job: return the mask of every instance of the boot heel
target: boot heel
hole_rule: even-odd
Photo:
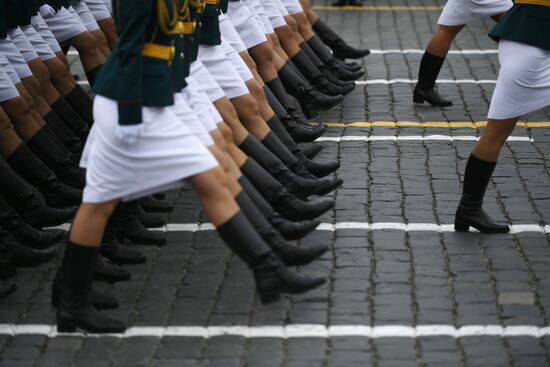
[[[415,94],[414,94],[413,98],[413,102],[415,103],[422,104],[425,102],[425,99],[419,95]]]
[[[264,304],[264,305],[276,302],[280,300],[280,296],[279,293],[273,292],[259,292],[259,296],[262,304]]]
[[[454,227],[456,232],[468,232],[470,226],[464,223],[457,220],[455,220]]]
[[[57,323],[57,331],[61,333],[71,333],[76,331],[76,325],[73,321],[65,320],[58,320]]]

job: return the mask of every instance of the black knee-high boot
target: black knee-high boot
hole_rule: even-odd
[[[422,57],[419,69],[418,82],[414,89],[413,100],[416,103],[422,103],[425,101],[435,106],[439,106],[443,107],[453,105],[452,101],[446,100],[440,96],[438,92],[435,89],[435,83],[445,59],[431,54],[426,51]]]
[[[340,87],[330,82],[326,77],[309,58],[304,51],[300,51],[290,59],[292,62],[311,84],[317,89],[327,95],[334,96],[340,96],[349,93],[348,87]]]
[[[262,196],[248,179],[246,176],[242,175],[238,180],[242,188],[248,194],[250,198],[264,217],[277,229],[286,240],[298,240],[315,230],[315,229],[321,222],[317,220],[308,220],[296,222],[293,222],[286,219],[280,214],[276,212],[266,199]]]
[[[291,192],[307,196],[312,194],[323,195],[334,190],[339,187],[342,183],[340,179],[327,177],[319,179],[315,178],[306,178],[294,173],[269,149],[257,140],[250,133],[245,140],[240,144],[240,148],[248,155],[255,159],[269,172]]]
[[[43,116],[43,119],[46,123],[45,127],[46,127],[54,134],[56,138],[60,140],[64,147],[65,147],[72,153],[76,154],[80,154],[83,148],[83,143],[63,121],[55,112],[54,110],[50,110],[47,114]]]
[[[370,54],[370,50],[366,49],[357,49],[350,46],[335,32],[323,21],[319,18],[313,25],[313,29],[319,36],[326,45],[332,49],[334,56],[340,59],[357,59],[362,58]]]
[[[309,160],[303,153],[284,128],[280,120],[275,116],[274,116],[266,122],[276,136],[287,148],[300,163],[311,173],[317,177],[324,177],[331,173],[335,172],[340,167],[340,163],[337,161],[322,162],[322,163]]]
[[[110,261],[116,264],[140,264],[146,262],[146,257],[142,252],[131,249],[126,245],[121,243],[116,236],[117,216],[112,216],[106,226],[102,242],[100,249],[101,255],[108,259]]]
[[[93,103],[91,99],[81,86],[77,83],[74,88],[64,97],[68,103],[72,106],[73,111],[76,111],[79,116],[85,123],[89,127],[92,125],[94,120],[93,115]]]
[[[335,67],[336,62],[329,62],[332,67],[330,67],[324,63],[310,47],[307,42],[303,42],[299,46],[308,57],[330,82],[340,87],[343,95],[346,95],[355,89],[354,81],[360,79],[365,73],[361,71],[356,72],[348,71],[347,69]]]
[[[274,252],[288,266],[296,266],[308,264],[318,258],[328,250],[327,246],[321,245],[306,247],[298,247],[290,245],[284,240],[280,233],[275,230],[271,224],[263,215],[247,193],[246,191],[242,190],[235,199],[241,209],[257,232],[270,247]]]
[[[298,122],[291,116],[273,93],[269,87],[265,84],[264,88],[264,92],[269,103],[273,110],[284,126],[284,127],[297,143],[311,142],[315,140],[326,132],[326,127],[319,125],[314,127],[304,120],[302,123]],[[282,92],[285,93],[284,88],[281,83],[280,88],[283,88]]]
[[[71,100],[78,99],[72,97],[74,89],[65,97],[59,97],[51,106],[52,110],[60,117],[78,138],[85,140],[88,133],[88,127],[87,123],[77,111],[82,111],[88,108],[85,104],[80,105]],[[72,106],[74,102],[76,106]]]
[[[308,81],[304,79],[292,68],[288,62],[277,72],[287,92],[298,100],[305,115],[308,119],[312,118],[318,115],[319,111],[324,111],[328,110],[342,102],[344,97],[340,95],[336,96],[329,96],[315,89]]]
[[[23,142],[10,156],[6,158],[6,162],[20,175],[40,190],[49,205],[53,207],[64,207],[77,205],[81,203],[82,195],[82,191],[66,185],[38,158],[33,153]]]
[[[113,221],[116,223],[115,228],[116,234],[119,239],[126,239],[134,243],[162,246],[166,244],[166,238],[165,233],[157,231],[152,231],[143,226],[143,225],[138,218],[138,200],[120,203],[113,215]]]
[[[318,35],[314,35],[306,42],[310,49],[333,75],[341,80],[356,80],[365,74],[360,65],[354,63],[348,64],[333,56],[329,48],[321,40]]]
[[[57,328],[59,332],[75,332],[77,328],[93,333],[120,333],[125,331],[126,327],[122,322],[110,318],[97,311],[93,306],[91,300],[92,278],[97,256],[99,251],[99,247],[88,247],[76,244],[68,240],[61,268],[59,268],[57,285],[59,293],[58,307],[57,312]]]
[[[301,200],[290,194],[284,186],[272,176],[259,164],[253,158],[248,158],[240,168],[243,173],[253,184],[256,188],[273,207],[274,209],[286,218],[292,220],[298,220],[313,219],[321,215],[334,207],[334,201],[328,198],[317,198],[306,202]]]
[[[58,178],[62,180],[65,184],[78,189],[83,189],[85,185],[85,176],[84,172],[73,160],[70,151],[63,146],[59,146],[49,135],[46,130],[47,129],[42,128],[31,137],[27,142],[27,144],[36,155],[39,158],[51,169],[54,171]]]
[[[239,212],[217,228],[219,234],[232,251],[244,261],[254,273],[256,288],[262,302],[266,304],[278,301],[282,293],[299,294],[318,287],[326,282],[324,278],[312,278],[300,275],[287,268],[282,261],[270,248],[256,231],[246,217],[242,212]]]
[[[479,159],[472,154],[469,158],[465,170],[463,188],[463,194],[455,216],[455,230],[461,232],[468,231],[470,226],[475,228],[484,233],[504,233],[509,232],[510,228],[507,224],[501,224],[497,223],[491,218],[487,214],[482,208],[483,200],[486,189],[497,162],[489,162]]]
[[[288,94],[280,78],[277,77],[265,83],[264,90],[269,90],[275,97],[279,103],[284,109],[289,116],[296,122],[307,127],[311,126],[308,121],[300,107],[299,102],[293,97]]]
[[[12,169],[4,160],[0,160],[0,193],[12,207],[14,207],[25,220],[28,223],[32,226],[40,229],[46,226],[56,226],[70,221],[74,215],[76,208],[68,208],[60,209],[49,207],[41,193],[24,180],[16,173]]]

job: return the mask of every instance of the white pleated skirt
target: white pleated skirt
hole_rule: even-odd
[[[464,25],[472,22],[476,20],[493,16],[506,12],[513,6],[513,2],[510,0],[448,0],[438,20],[438,24],[449,26]]]
[[[182,187],[186,178],[210,170],[219,164],[207,149],[187,127],[176,116],[171,108],[154,108],[146,107],[142,108],[144,131],[136,143],[127,147],[117,140],[114,133],[118,124],[118,109],[116,101],[97,95],[94,101],[94,115],[95,121],[85,146],[80,166],[86,169],[86,185],[83,196],[83,203],[99,203],[117,199],[127,201],[152,194]]]
[[[499,61],[501,65],[498,78],[489,109],[488,118],[493,119],[507,119],[521,116],[541,109],[550,105],[550,51],[545,50],[532,46],[507,40],[501,39],[499,43]]]

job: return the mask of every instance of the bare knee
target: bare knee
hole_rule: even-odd
[[[39,84],[44,85],[48,83],[50,83],[50,74],[48,69],[44,63],[42,62],[38,62],[40,63],[33,63],[32,68],[33,74],[39,83]]]
[[[97,48],[97,42],[95,38],[88,32],[84,32],[74,37],[70,41],[71,45],[72,45],[77,49],[79,53],[85,53],[95,52]]]
[[[442,36],[447,38],[454,39],[464,26],[463,25],[455,26],[448,26],[440,25],[438,28],[437,32]]]
[[[225,194],[230,195],[229,191],[225,185],[226,181],[226,175],[223,169],[219,166],[215,168],[191,178],[191,182],[202,200],[206,200],[219,201]]]
[[[229,128],[229,126],[223,122],[217,125],[218,129],[226,143],[226,144],[230,144],[233,143],[233,136],[231,128]]]
[[[308,21],[307,17],[304,12],[301,12],[291,16],[293,16],[296,19],[297,27],[300,31],[307,31],[310,27],[309,21]]]
[[[11,111],[15,112],[19,115],[23,116],[30,115],[31,111],[31,106],[33,106],[34,102],[32,98],[28,93],[25,93],[20,96],[14,98],[9,101],[9,106]]]
[[[287,24],[292,32],[298,32],[298,25],[296,21],[293,17],[289,15],[290,16],[285,16],[284,18]]]
[[[255,99],[251,95],[247,95],[245,96],[239,97],[239,103],[237,104],[237,108],[239,116],[242,114],[245,116],[256,116],[260,114],[259,110],[259,106]]]

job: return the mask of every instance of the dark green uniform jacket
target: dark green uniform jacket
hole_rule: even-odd
[[[115,15],[119,37],[118,45],[113,52],[98,74],[94,88],[95,92],[100,95],[118,101],[119,125],[130,125],[142,123],[142,107],[163,107],[173,105],[173,90],[171,62],[162,59],[142,56],[143,49],[146,43],[152,43],[165,46],[174,46],[174,36],[162,34],[158,26],[158,18],[156,12],[155,0],[117,0],[119,13]],[[169,0],[165,0],[168,6]]]
[[[219,21],[218,17],[220,13],[220,8],[219,4],[207,4],[202,15],[201,24],[200,44],[205,45],[209,45],[213,46],[221,44],[221,36],[219,26]]]
[[[19,26],[23,26],[30,25],[31,17],[36,14],[36,5],[34,0],[6,0],[6,7],[5,12],[2,12],[1,15],[7,17],[7,25],[8,29],[12,29]]]
[[[0,39],[5,39],[7,36],[7,30],[6,17],[3,15],[6,14],[5,7],[5,0],[0,0]]]
[[[489,36],[495,40],[504,39],[533,46],[550,51],[550,6],[535,5],[527,4],[515,4],[491,31]]]

